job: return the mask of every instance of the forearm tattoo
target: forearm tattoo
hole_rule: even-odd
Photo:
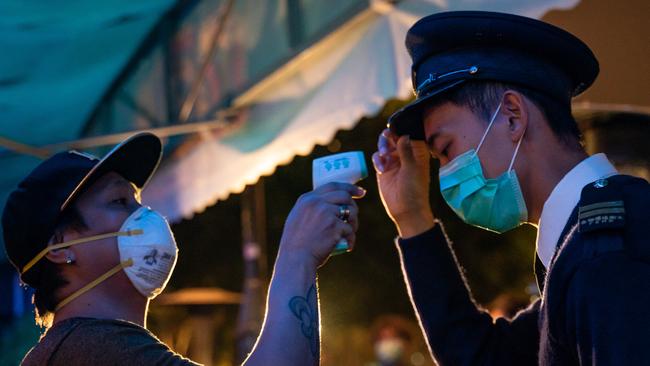
[[[317,293],[316,288],[313,284],[309,289],[305,297],[299,296],[292,297],[289,303],[289,307],[294,315],[300,320],[301,332],[307,339],[309,343],[311,352],[314,357],[318,359],[320,348],[319,333],[318,314]]]

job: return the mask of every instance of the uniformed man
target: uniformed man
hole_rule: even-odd
[[[604,154],[587,156],[581,144],[579,131],[571,114],[571,99],[590,86],[598,74],[598,62],[585,43],[560,28],[526,17],[488,12],[446,12],[422,18],[408,32],[405,44],[412,58],[412,79],[417,99],[393,115],[379,139],[378,150],[373,156],[382,200],[399,233],[398,246],[411,299],[435,359],[441,365],[650,365],[650,211],[650,186],[645,180],[619,174]],[[447,204],[467,223],[501,233],[525,223],[538,227],[536,274],[543,297],[513,319],[493,318],[475,305],[440,223],[434,218],[429,203],[429,154],[440,160],[440,190]]]

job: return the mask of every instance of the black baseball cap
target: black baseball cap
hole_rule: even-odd
[[[408,134],[412,139],[421,140],[425,138],[422,121],[422,111],[434,98],[461,86],[467,81],[478,80],[501,82],[525,87],[542,93],[568,105],[571,99],[589,87],[598,75],[599,67],[597,60],[587,45],[567,31],[538,20],[512,14],[478,11],[455,11],[438,13],[422,18],[411,27],[407,33],[405,44],[412,59],[412,82],[416,100],[395,113],[389,118],[388,127],[398,135]]]
[[[152,133],[137,133],[116,146],[101,159],[86,153],[75,151],[66,151],[55,154],[37,166],[18,186],[9,196],[5,205],[2,217],[3,234],[6,253],[9,260],[20,273],[27,263],[46,247],[54,232],[60,215],[84,189],[108,172],[116,172],[141,189],[145,187],[159,164],[162,154],[162,145],[160,139]],[[40,268],[37,264],[22,275],[21,279],[29,285],[34,285]]]

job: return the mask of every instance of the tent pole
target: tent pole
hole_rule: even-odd
[[[260,180],[257,184],[248,187],[242,195],[241,206],[242,248],[244,263],[244,284],[242,292],[242,299],[236,325],[236,363],[239,364],[243,362],[252,349],[258,337],[264,319],[265,297],[267,282],[266,230],[264,182]]]
[[[184,13],[188,13],[201,1],[197,0],[178,0],[167,13],[162,16],[152,28],[125,65],[103,94],[101,98],[97,103],[81,129],[80,136],[86,136],[90,134],[97,123],[98,123],[101,110],[106,104],[110,100],[115,97],[121,88],[132,76],[144,57],[150,54],[161,41],[169,42],[169,32],[164,31],[171,22],[175,26]]]
[[[146,129],[86,138],[43,146],[41,149],[48,151],[56,151],[66,149],[85,149],[102,146],[113,145],[119,143],[130,136],[137,132],[151,132],[162,138],[180,135],[190,134],[208,131],[215,132],[226,131],[237,124],[234,122],[228,122],[227,119],[219,119],[217,120],[200,122],[185,124],[167,126],[158,128]]]
[[[218,44],[232,9],[235,0],[229,0],[226,4],[223,14],[214,31],[209,51],[207,52],[198,75],[194,79],[189,92],[180,109],[179,119],[182,124],[188,121],[191,115],[200,92],[203,81],[211,63],[218,50]]]
[[[16,152],[21,154],[28,155],[36,157],[40,159],[46,159],[50,155],[50,151],[48,149],[35,147],[21,143],[15,141],[4,137],[0,136],[0,146]]]
[[[44,159],[56,152],[69,149],[85,149],[118,144],[135,133],[140,132],[151,132],[162,138],[206,132],[210,132],[213,134],[224,133],[238,126],[240,121],[238,111],[232,110],[227,111],[222,111],[221,116],[214,120],[167,126],[163,127],[138,130],[85,138],[40,146],[36,147],[28,145],[0,136],[0,147],[8,149],[6,150],[1,150],[0,154],[6,151],[12,151],[20,154],[29,155]]]

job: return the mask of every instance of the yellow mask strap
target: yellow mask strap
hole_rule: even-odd
[[[48,246],[40,252],[31,260],[24,266],[21,272],[21,275],[28,271],[31,268],[49,252],[49,251],[89,242],[103,239],[111,237],[124,236],[130,236],[143,234],[143,230],[139,229],[123,231],[97,235],[78,239],[67,242],[57,244]]]
[[[129,259],[120,263],[99,277],[78,290],[73,293],[60,302],[55,308],[55,312],[72,301],[115,274],[124,268],[129,267],[133,265],[133,259]]]

